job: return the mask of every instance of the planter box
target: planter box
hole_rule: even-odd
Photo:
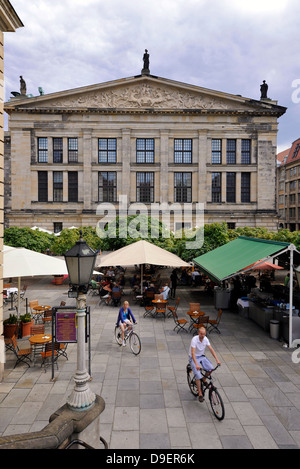
[[[56,277],[54,282],[56,286],[57,285],[62,285],[64,280],[64,279],[63,275],[62,277]]]
[[[24,323],[22,323],[22,337],[26,337],[31,335],[30,330],[31,330],[31,326],[32,326],[34,322],[32,319],[32,321]]]
[[[15,335],[17,336],[18,326],[18,324],[3,324],[4,336],[6,338],[12,338],[14,334]]]

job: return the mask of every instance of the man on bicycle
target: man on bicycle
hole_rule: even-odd
[[[205,352],[206,346],[210,350],[218,365],[221,365],[214,350],[210,344],[209,340],[206,336],[206,329],[202,326],[199,330],[198,336],[194,336],[191,342],[189,352],[189,361],[195,376],[196,383],[200,402],[203,402],[204,400],[201,389],[200,381],[202,378],[205,384],[206,379],[203,376],[200,371],[201,367],[206,371],[208,376],[213,369],[214,368],[212,364],[209,359],[205,357]]]
[[[126,344],[124,338],[125,329],[128,328],[126,327],[131,328],[132,322],[133,321],[134,324],[138,324],[137,323],[131,310],[129,307],[129,303],[128,301],[124,301],[123,306],[120,308],[118,317],[117,321],[117,325],[120,326],[121,330],[122,338],[122,345],[125,346]],[[130,318],[133,318],[131,322]]]

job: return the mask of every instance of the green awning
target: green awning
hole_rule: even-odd
[[[232,276],[236,273],[257,261],[265,259],[270,256],[274,255],[288,248],[289,243],[271,241],[267,240],[243,237],[242,236],[224,245],[196,258],[193,260],[206,275],[214,281],[218,283]]]

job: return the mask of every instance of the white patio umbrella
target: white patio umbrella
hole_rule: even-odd
[[[144,240],[141,240],[119,249],[104,256],[101,256],[100,263],[95,267],[104,267],[120,265],[121,266],[129,266],[137,264],[141,264],[141,290],[143,283],[143,264],[178,267],[190,267],[190,264],[184,261],[174,254]]]
[[[3,278],[18,278],[18,312],[20,312],[20,293],[21,277],[40,276],[64,275],[68,274],[65,260],[60,259],[23,248],[16,248],[8,246],[4,246],[3,251]]]

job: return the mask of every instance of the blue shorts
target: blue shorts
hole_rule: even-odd
[[[196,356],[196,359],[199,365],[200,366],[206,371],[211,371],[213,368],[213,366],[210,360],[203,355],[201,356]],[[203,377],[203,375],[201,373],[201,371],[196,369],[195,364],[192,358],[193,357],[189,357],[189,361],[193,371],[196,379],[202,379]]]

